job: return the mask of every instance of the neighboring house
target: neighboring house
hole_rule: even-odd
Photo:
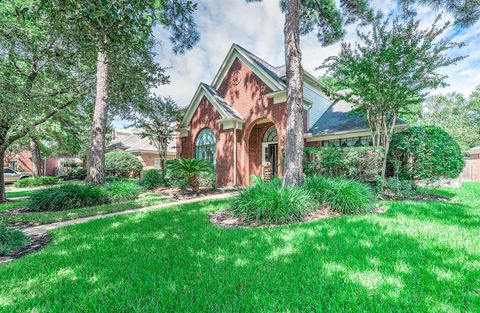
[[[286,81],[285,66],[274,67],[238,45],[233,44],[211,84],[200,83],[189,105],[185,109],[185,114],[179,128],[180,135],[177,145],[177,156],[183,158],[200,158],[208,160],[215,167],[217,174],[217,184],[221,186],[248,185],[250,175],[258,175],[267,178],[271,176],[282,176],[284,172],[283,158],[285,146],[285,134],[287,116],[286,109]],[[304,104],[305,146],[354,146],[371,145],[370,133],[366,120],[350,113],[352,109],[351,105],[343,101],[329,99],[322,91],[320,82],[312,75],[305,71],[304,76]],[[401,123],[400,128],[406,125]]]
[[[73,167],[81,166],[81,160],[77,158],[51,157],[42,158],[41,167],[41,172],[43,176],[52,176],[61,175],[68,171],[68,168]],[[27,150],[24,150],[20,152],[13,155],[6,156],[5,165],[7,167],[9,167],[18,172],[25,172],[32,173],[32,166],[31,151]]]
[[[107,146],[107,151],[122,150],[134,154],[142,162],[144,170],[156,168],[156,169],[160,169],[160,160],[158,151],[154,144],[147,138],[140,137],[141,129],[136,128],[134,129],[115,129],[112,134],[112,141]],[[174,137],[168,146],[167,159],[174,159],[176,156],[176,140]]]
[[[464,181],[480,181],[480,146],[477,146],[467,151],[465,161],[466,162],[464,170],[460,177]]]

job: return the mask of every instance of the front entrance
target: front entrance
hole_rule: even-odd
[[[266,131],[263,137],[262,144],[262,175],[264,180],[269,180],[273,177],[276,177],[278,174],[278,136],[277,131],[274,125],[271,125]]]
[[[264,181],[268,181],[273,177],[279,177],[281,174],[281,163],[279,154],[281,150],[279,152],[279,139],[277,130],[274,124],[266,119],[262,119],[255,124],[249,134],[248,155],[249,164],[248,177],[255,176],[261,177]],[[247,185],[249,180],[248,178]]]
[[[276,177],[278,174],[278,143],[262,143],[262,149],[263,153],[262,158],[263,177],[268,180],[272,177]]]

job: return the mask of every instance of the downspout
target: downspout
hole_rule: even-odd
[[[234,165],[233,174],[233,186],[234,188],[237,184],[237,133],[238,123],[239,122],[235,121],[234,134],[234,153],[233,157],[234,159],[233,161]]]

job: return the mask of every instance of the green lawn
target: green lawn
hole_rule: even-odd
[[[145,207],[169,201],[171,200],[161,195],[150,193],[142,195],[139,199],[120,203],[102,205],[69,210],[54,212],[28,212],[7,216],[0,216],[0,219],[9,224],[21,222],[31,222],[43,224],[67,220],[83,217],[133,209]],[[0,214],[10,209],[17,208],[21,208],[26,206],[28,202],[10,202],[12,203],[0,204]]]
[[[0,311],[71,312],[99,312],[112,311],[135,312],[280,312],[319,311],[346,312],[479,312],[480,306],[480,184],[466,184],[462,190],[449,192],[455,195],[451,202],[391,202],[385,214],[331,218],[311,223],[269,228],[243,229],[225,229],[214,226],[208,221],[208,213],[227,207],[227,201],[190,204],[151,212],[108,218],[57,230],[53,234],[53,243],[41,251],[0,267]]]
[[[0,203],[0,214],[4,212],[9,210],[22,208],[26,206],[28,202],[24,201],[14,201],[16,202],[12,202]]]
[[[27,190],[23,190],[6,192],[6,196],[7,198],[24,197],[29,197],[34,193],[40,189],[43,189],[41,188],[36,188],[38,189]]]

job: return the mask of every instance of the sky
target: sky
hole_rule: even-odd
[[[157,42],[156,51],[156,61],[162,66],[168,68],[171,83],[153,90],[154,93],[166,97],[172,97],[179,106],[187,106],[200,82],[211,83],[216,73],[233,43],[238,44],[275,66],[284,64],[283,43],[283,30],[284,16],[280,10],[278,0],[265,0],[261,2],[248,3],[244,0],[199,0],[195,18],[200,34],[200,40],[194,48],[181,55],[175,55],[168,39],[168,33],[162,29],[156,29],[154,35]],[[448,75],[447,82],[450,86],[430,92],[434,94],[454,91],[468,96],[475,86],[480,84],[480,22],[468,28],[450,27],[444,35],[455,41],[463,41],[469,45],[462,48],[451,51],[452,56],[461,55],[469,56],[457,64],[441,70],[441,73]],[[341,42],[323,48],[318,42],[314,33],[301,37],[302,63],[305,69],[318,78],[323,72],[313,70],[327,58],[339,52]],[[398,12],[397,0],[371,0],[373,9],[382,11],[387,16],[391,16]],[[439,12],[420,6],[417,16],[423,27],[428,28]],[[348,25],[344,41],[352,43],[358,40],[356,33],[357,25]],[[115,127],[122,128],[129,124],[118,119],[113,122]],[[442,21],[447,21],[451,18],[446,13]]]

